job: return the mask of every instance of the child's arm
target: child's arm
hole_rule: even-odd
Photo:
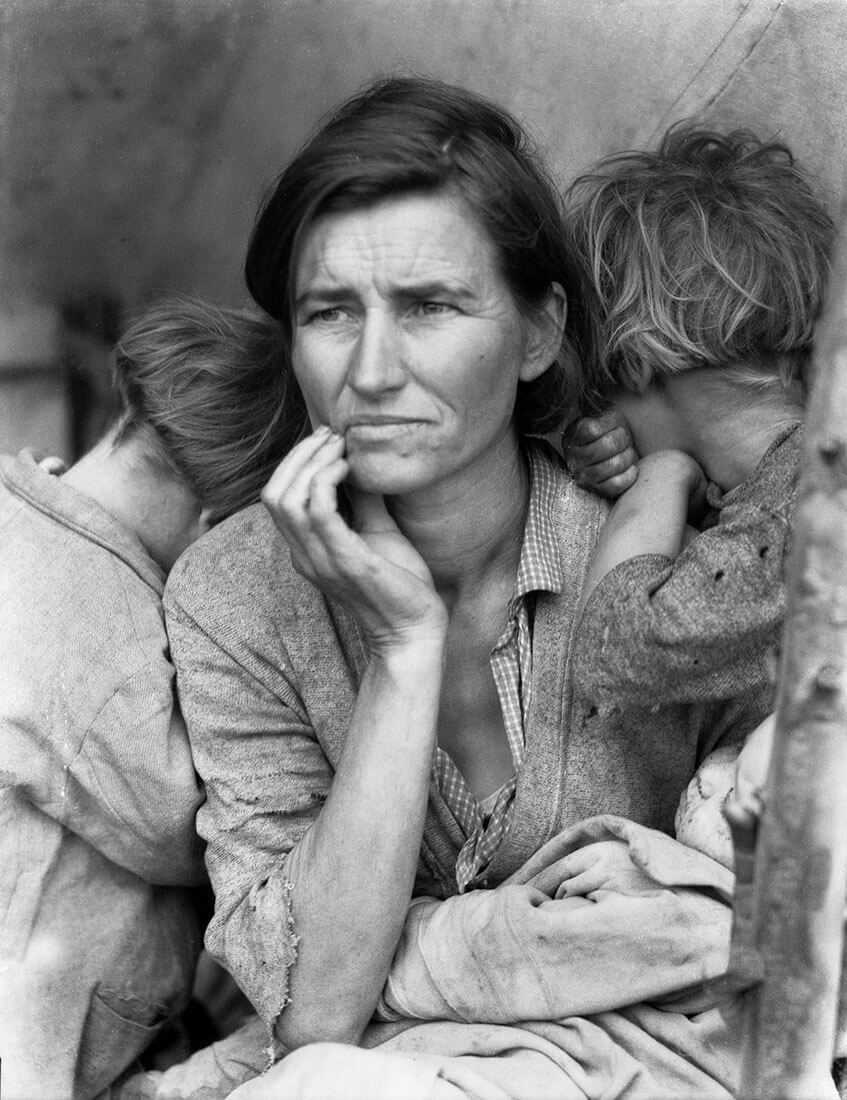
[[[633,550],[612,538],[612,529],[605,533],[606,552],[618,553],[617,565],[598,557],[592,568],[593,591],[585,601],[574,646],[574,674],[582,692],[596,705],[712,704],[747,695],[772,682],[772,662],[785,614],[784,560],[788,541],[792,489],[789,477],[777,477],[772,485],[757,479],[739,488],[721,510],[718,523],[687,541],[679,553],[643,553],[637,557],[624,557]],[[791,466],[792,454],[779,460],[782,466]],[[660,531],[646,533],[658,538]]]
[[[658,451],[639,460],[637,480],[617,500],[603,528],[588,571],[580,606],[584,606],[596,586],[610,571],[623,562],[646,555],[655,555],[675,559],[683,548],[686,535],[686,521],[691,501],[705,491],[705,479],[699,465],[689,456],[679,451]]]

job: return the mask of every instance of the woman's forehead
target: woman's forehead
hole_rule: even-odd
[[[327,214],[317,219],[305,237],[296,272],[298,298],[311,284],[365,278],[378,278],[400,284],[446,280],[467,281],[472,284],[497,276],[496,250],[493,243],[465,201],[453,193],[420,194],[414,193],[386,199],[362,209]]]

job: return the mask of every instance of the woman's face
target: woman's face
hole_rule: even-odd
[[[325,423],[345,438],[351,480],[361,489],[394,495],[433,485],[475,467],[484,472],[486,457],[512,436],[512,418],[517,382],[538,376],[551,363],[558,346],[556,338],[542,348],[539,328],[551,328],[523,319],[498,268],[494,246],[459,196],[444,193],[399,195],[365,209],[324,216],[309,230],[297,265],[293,363],[314,426]]]

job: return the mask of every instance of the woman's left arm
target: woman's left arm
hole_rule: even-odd
[[[385,989],[382,1005],[387,1017],[513,1024],[526,1019],[555,1020],[617,1010],[631,1004],[662,1001],[697,988],[727,971],[732,913],[727,897],[732,875],[709,858],[669,838],[629,822],[622,822],[655,869],[655,878],[619,839],[585,845],[526,880],[437,901],[424,900],[412,905]]]

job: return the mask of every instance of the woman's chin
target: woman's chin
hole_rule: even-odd
[[[429,480],[421,475],[421,471],[412,469],[401,459],[359,454],[346,456],[349,466],[348,482],[354,487],[364,492],[390,496],[399,495],[422,487]]]

